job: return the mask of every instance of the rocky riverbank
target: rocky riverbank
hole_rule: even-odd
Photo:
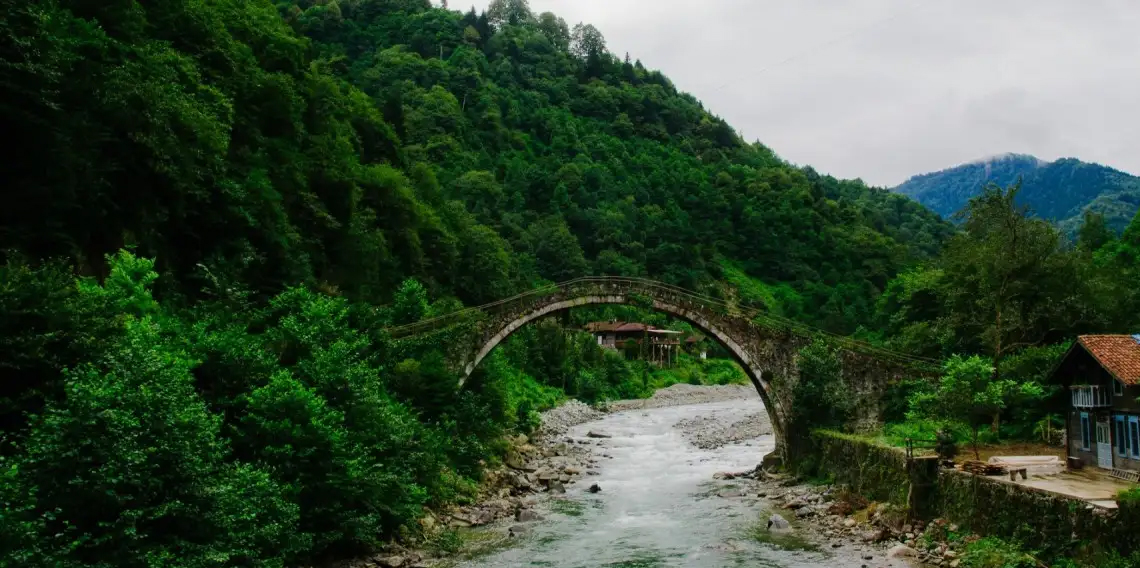
[[[978,538],[961,534],[958,526],[940,519],[929,523],[908,520],[905,511],[891,504],[873,503],[840,487],[800,484],[793,478],[765,472],[758,468],[750,472],[717,474],[714,478],[732,489],[717,493],[723,498],[760,499],[772,504],[769,517],[775,524],[761,530],[773,532],[798,532],[823,548],[852,550],[871,566],[919,566],[959,568],[961,549]]]
[[[611,458],[604,448],[609,435],[600,431],[591,431],[584,437],[575,438],[565,435],[574,426],[599,419],[611,412],[715,402],[757,396],[752,387],[739,385],[705,386],[679,384],[657,391],[650,399],[615,401],[595,408],[574,399],[543,413],[541,427],[531,436],[518,436],[510,440],[510,447],[500,467],[486,470],[480,488],[480,494],[475,504],[453,507],[427,514],[420,522],[422,537],[409,539],[405,544],[393,544],[373,556],[340,564],[337,568],[425,568],[435,564],[447,554],[424,545],[447,530],[496,524],[504,527],[503,538],[509,538],[527,532],[527,523],[543,519],[537,508],[541,500],[564,493],[567,486],[587,483],[600,461]],[[714,416],[682,428],[693,435],[693,444],[715,444],[710,448],[745,438],[750,431],[753,437],[760,435],[767,426],[767,415],[762,412],[757,415],[727,426],[718,426]]]
[[[715,449],[730,443],[754,439],[764,435],[773,434],[769,418],[765,410],[748,415],[744,418],[731,423],[727,423],[716,415],[706,415],[680,421],[676,426],[690,443],[701,449]]]
[[[759,397],[754,387],[750,385],[691,385],[682,383],[673,385],[667,388],[657,390],[651,398],[617,401],[613,401],[604,405],[604,411],[613,412],[695,404],[701,404],[743,398],[756,398],[759,402]]]

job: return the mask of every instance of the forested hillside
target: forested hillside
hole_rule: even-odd
[[[876,299],[899,270],[936,252],[953,229],[907,198],[789,166],[760,144],[749,144],[660,73],[608,52],[599,30],[529,11],[525,0],[496,1],[487,14],[452,12],[417,0],[249,1],[47,0],[4,4],[0,27],[0,127],[12,143],[2,162],[7,205],[0,209],[0,504],[0,566],[285,566],[362,553],[391,538],[428,538],[417,522],[428,508],[473,499],[482,467],[501,459],[503,435],[531,431],[538,411],[569,395],[587,400],[644,396],[663,382],[739,380],[726,362],[682,360],[682,368],[664,373],[624,359],[550,320],[522,330],[487,360],[462,390],[444,364],[441,345],[405,340],[395,346],[383,329],[499,298],[539,284],[589,274],[634,275],[657,278],[845,333],[874,321]],[[598,312],[596,317],[648,318],[644,313]]]
[[[875,297],[898,267],[936,250],[950,230],[926,211],[900,196],[789,167],[762,145],[745,143],[724,123],[654,70],[607,52],[601,32],[587,25],[572,27],[552,14],[531,14],[523,1],[500,2],[486,15],[431,8],[426,0],[358,0],[323,2],[122,2],[53,1],[8,8],[4,25],[4,130],[19,143],[7,158],[10,199],[3,212],[0,248],[20,250],[34,258],[59,257],[73,261],[85,275],[106,276],[103,256],[125,246],[156,260],[165,293],[196,297],[209,279],[239,284],[263,295],[303,282],[355,299],[386,304],[402,279],[415,276],[434,293],[476,305],[534,285],[589,273],[651,276],[691,288],[716,288],[724,258],[767,284],[786,283],[774,308],[844,333],[867,320]]]
[[[1004,187],[1012,185],[1020,179],[1022,184],[1017,203],[1029,207],[1034,214],[1056,223],[1070,236],[1075,236],[1086,213],[1103,215],[1110,228],[1118,233],[1125,228],[1140,208],[1140,178],[1100,165],[1069,158],[1047,163],[1032,156],[1010,154],[932,173],[914,176],[896,188],[897,192],[911,197],[948,219],[966,206],[969,199],[981,193],[984,186],[991,182]]]

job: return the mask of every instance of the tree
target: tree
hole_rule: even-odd
[[[509,296],[512,288],[511,276],[511,261],[509,244],[490,228],[483,225],[474,225],[461,236],[462,250],[457,272],[455,276],[457,295],[470,305],[480,305]]]
[[[415,279],[407,279],[401,285],[395,296],[392,311],[393,322],[397,325],[415,323],[428,315],[429,305],[426,289]]]
[[[1115,239],[1115,234],[1108,225],[1103,214],[1090,211],[1086,211],[1084,215],[1084,219],[1078,234],[1078,244],[1081,249],[1086,251],[1093,252],[1098,250]]]
[[[1061,337],[1099,320],[1102,316],[1091,290],[1096,283],[1087,263],[1072,251],[1064,248],[1057,230],[1045,221],[1030,217],[1026,209],[1014,204],[1019,185],[1004,189],[992,184],[972,200],[960,216],[964,217],[963,232],[949,240],[941,261],[944,279],[948,322],[959,339],[959,347],[977,348],[997,361],[1018,349]]]
[[[540,276],[555,282],[561,282],[585,275],[589,267],[579,243],[564,221],[552,216],[531,224],[525,236],[526,243],[536,262],[536,267]]]
[[[571,38],[570,30],[565,20],[549,12],[545,12],[539,15],[537,28],[544,33],[554,46],[563,51],[569,50]]]
[[[980,459],[978,441],[980,428],[988,423],[992,423],[1005,407],[1011,397],[1022,394],[1031,395],[1041,390],[1037,383],[1024,383],[1020,385],[1010,379],[999,379],[990,361],[979,356],[963,357],[955,354],[944,363],[942,378],[934,388],[914,393],[910,401],[910,418],[928,418],[966,423],[970,427],[972,448],[976,459]]]
[[[796,362],[798,377],[793,387],[793,397],[792,422],[805,431],[811,428],[845,428],[854,413],[853,400],[845,390],[841,377],[842,368],[837,349],[822,339],[816,339],[800,350]]]
[[[579,23],[573,29],[570,49],[572,54],[576,57],[582,60],[589,60],[599,58],[605,53],[606,45],[604,37],[600,31],[592,25]]]
[[[530,9],[529,0],[492,0],[487,10],[487,15],[491,24],[498,30],[507,25],[515,26],[530,23],[534,18],[533,14]]]

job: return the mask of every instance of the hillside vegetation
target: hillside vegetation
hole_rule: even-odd
[[[486,14],[452,12],[415,0],[270,1],[264,0],[43,0],[0,7],[0,125],[13,144],[4,159],[5,207],[0,208],[0,504],[0,567],[287,566],[362,553],[392,538],[415,538],[425,508],[471,499],[482,469],[499,459],[503,435],[532,429],[538,411],[569,395],[589,400],[646,395],[652,386],[683,380],[739,381],[740,375],[720,361],[685,361],[674,373],[652,373],[551,320],[525,328],[490,357],[462,391],[445,363],[442,344],[389,340],[383,329],[486,302],[541,284],[588,274],[649,276],[849,334],[875,319],[875,300],[899,270],[936,253],[953,228],[905,197],[791,167],[762,145],[748,143],[660,73],[609,53],[599,30],[530,12],[524,0],[497,0]]]
[[[937,172],[915,176],[895,188],[895,192],[912,197],[945,218],[949,218],[966,206],[969,199],[980,194],[987,183],[994,183],[1003,187],[1012,185],[1020,179],[1022,183],[1017,202],[1030,208],[1034,214],[1058,224],[1067,235],[1075,236],[1081,225],[1085,214],[1100,214],[1111,228],[1119,234],[1140,209],[1140,178],[1101,165],[1068,158],[1047,163],[1032,156],[1011,154],[959,166]]]

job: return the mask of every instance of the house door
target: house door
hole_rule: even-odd
[[[1096,425],[1097,455],[1099,468],[1110,469],[1113,467],[1113,460],[1112,455],[1113,447],[1111,437],[1111,430],[1109,422],[1100,422],[1098,421]]]

